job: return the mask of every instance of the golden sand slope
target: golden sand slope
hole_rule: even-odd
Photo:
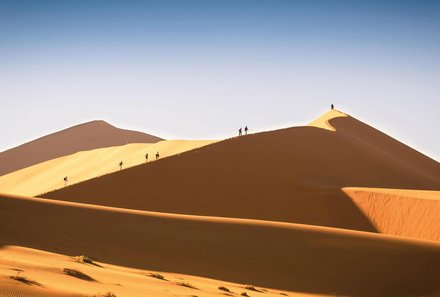
[[[106,147],[124,145],[130,143],[154,143],[163,139],[143,133],[135,131],[126,130],[117,128],[103,121],[93,121],[71,127],[67,129],[53,133],[8,150],[0,153],[0,176],[27,167],[52,159],[72,154],[76,152]]]
[[[440,190],[440,164],[377,130],[351,117],[336,111],[331,111],[323,116],[322,122],[328,122],[336,131],[314,127],[298,127],[256,134],[230,139],[159,161],[147,166],[142,165],[46,194],[47,198],[121,207],[165,212],[272,220],[371,231],[377,230],[341,188],[352,186]]]
[[[345,188],[344,190],[353,200],[356,204],[370,220],[381,233],[417,238],[422,239],[440,241],[440,191],[403,190],[399,189],[357,188]]]
[[[97,262],[93,264],[78,262],[78,258],[58,254],[45,252],[33,249],[11,246],[6,246],[0,249],[0,296],[80,296],[91,296],[111,292],[119,297],[142,296],[187,296],[191,295],[218,296],[225,292],[218,287],[224,287],[234,294],[238,295],[244,292],[253,297],[279,297],[281,293],[291,296],[305,296],[299,294],[257,287],[258,291],[246,289],[246,285],[180,274],[134,269]],[[10,278],[17,276],[24,277],[36,281],[41,285],[27,285]],[[182,283],[191,285],[193,288],[182,286]],[[158,279],[161,275],[164,279]]]
[[[122,146],[98,149],[81,152],[47,161],[0,177],[0,192],[20,195],[33,196],[64,187],[63,177],[68,175],[68,184],[70,185],[99,176],[120,170],[119,164],[122,160],[125,168],[147,162],[144,154],[149,153],[149,161],[155,160],[155,155],[159,150],[161,159],[166,157],[209,144],[215,141],[195,140],[170,140],[168,141],[162,141],[152,144],[130,144]],[[144,183],[148,183],[147,179]]]
[[[88,205],[34,198],[0,196],[0,246],[22,246],[69,255],[84,255],[97,258],[100,262],[136,268],[194,275],[234,282],[240,284],[251,283],[256,286],[317,294],[332,294],[361,296],[433,296],[440,293],[438,278],[440,271],[440,243],[412,240],[364,232],[277,222],[167,214]],[[91,276],[100,277],[90,271]]]

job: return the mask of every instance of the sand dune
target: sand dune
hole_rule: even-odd
[[[47,198],[153,211],[282,221],[369,231],[376,231],[376,228],[355,204],[340,188],[347,187],[371,187],[440,190],[440,164],[377,130],[341,112],[333,109],[314,122],[332,126],[335,131],[311,126],[291,128],[256,134],[230,139],[159,161],[147,166],[141,165],[46,194]]]
[[[440,241],[440,191],[430,191],[391,189],[357,188],[345,188],[343,192],[346,192],[380,232],[383,233],[423,239]]]
[[[154,143],[163,139],[136,131],[125,130],[117,128],[103,121],[93,121],[71,127],[67,129],[42,137],[19,146],[0,153],[0,176],[24,168],[52,159],[72,154],[81,151],[113,146],[124,145],[130,143]]]
[[[0,177],[0,192],[4,193],[33,196],[64,187],[64,176],[68,176],[68,184],[70,185],[99,176],[120,170],[118,162],[123,161],[123,168],[125,169],[131,166],[138,165],[146,162],[145,153],[149,153],[149,161],[155,160],[155,155],[159,150],[161,158],[166,157],[209,144],[215,141],[193,140],[170,140],[168,141],[162,141],[152,144],[130,144],[122,146],[104,148],[80,152],[70,155],[54,159],[25,168]]]
[[[0,196],[0,243],[4,246],[24,246],[69,255],[83,254],[97,258],[100,262],[150,270],[195,275],[242,284],[249,283],[259,286],[301,292],[350,296],[438,296],[440,289],[438,278],[440,271],[440,244],[427,241],[418,241],[371,233],[305,225],[242,219],[235,219],[168,214],[104,207],[41,199],[10,196]]]

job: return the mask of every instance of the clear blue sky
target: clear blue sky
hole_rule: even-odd
[[[440,1],[298,1],[290,0],[146,1],[37,1],[0,1],[0,116],[2,120],[0,151],[38,137],[88,120],[103,119],[117,126],[145,131],[165,138],[194,139],[230,137],[241,126],[248,125],[252,132],[307,123],[327,110],[330,104],[418,149],[440,161]]]

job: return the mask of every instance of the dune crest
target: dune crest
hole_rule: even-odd
[[[325,129],[331,131],[336,131],[335,127],[331,125],[330,121],[336,118],[343,117],[348,117],[350,116],[340,111],[333,109],[334,110],[330,110],[308,124],[307,126],[315,127]]]

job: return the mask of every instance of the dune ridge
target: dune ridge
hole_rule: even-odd
[[[102,120],[98,120],[81,124],[50,134],[5,151],[0,153],[0,176],[49,160],[82,151],[106,147],[122,145],[130,143],[154,143],[162,140],[161,138],[151,135],[135,131],[120,129],[113,126]]]
[[[146,163],[145,154],[149,153],[149,162],[154,161],[156,152],[160,152],[160,158],[163,158],[206,145],[213,143],[216,141],[198,140],[168,140],[157,142],[153,144],[145,143],[138,143],[106,148],[97,149],[80,152],[70,155],[54,159],[31,166],[0,177],[0,192],[2,193],[23,195],[28,196],[33,196],[55,190],[64,187],[64,176],[68,176],[68,185],[72,185],[79,182],[114,172],[120,170],[119,162],[123,160],[123,169],[140,164]]]
[[[377,130],[347,115],[343,116],[337,111],[331,111],[322,116],[336,131],[313,127],[296,127],[233,138],[156,162],[150,166],[142,165],[45,194],[45,198],[163,212],[271,220],[376,232],[376,228],[352,200],[341,189],[345,187],[371,187],[440,190],[440,164]],[[143,180],[153,181],[145,187]]]
[[[172,214],[161,214],[136,210],[127,210],[43,199],[1,195],[0,200],[0,244],[4,246],[16,245],[69,255],[86,254],[97,258],[100,262],[137,268],[195,275],[239,283],[250,283],[260,286],[298,292],[354,296],[434,296],[439,293],[438,275],[440,268],[437,264],[440,260],[440,243],[407,239],[371,233],[297,224],[237,219],[200,217]]]

